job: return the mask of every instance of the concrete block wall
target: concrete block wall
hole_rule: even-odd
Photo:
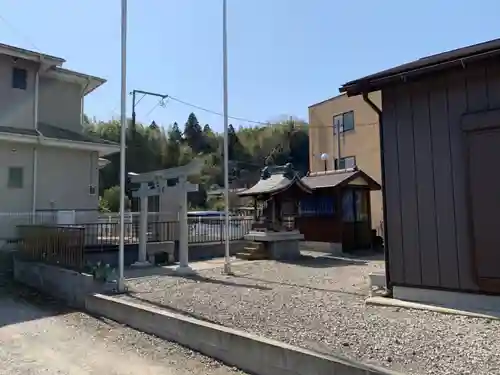
[[[85,307],[85,300],[87,296],[96,293],[103,293],[112,291],[115,287],[115,283],[105,283],[94,280],[94,276],[50,265],[34,262],[24,261],[14,258],[14,280],[38,290],[57,299],[65,302],[69,305],[74,307],[81,308]]]

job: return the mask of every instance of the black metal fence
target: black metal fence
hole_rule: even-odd
[[[20,244],[18,256],[24,260],[40,262],[70,269],[78,270],[82,269],[84,262],[84,228],[80,226],[71,227],[51,225],[22,225],[17,227],[19,235],[19,242]]]
[[[226,234],[225,218],[220,218],[205,217],[201,218],[188,218],[188,239],[189,243],[207,243],[224,242]],[[118,244],[120,232],[119,223],[115,222],[109,222],[107,223],[97,223],[83,224],[85,231],[85,245],[111,245]],[[177,241],[179,238],[179,221],[154,221],[148,223],[147,236],[147,242],[172,241]],[[248,217],[238,217],[230,217],[228,229],[229,240],[241,240],[251,229],[254,218]],[[139,242],[139,222],[131,222],[129,223],[124,223],[124,243],[130,244]]]

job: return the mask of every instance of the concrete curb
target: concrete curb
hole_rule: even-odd
[[[139,330],[185,346],[248,372],[258,375],[326,375],[338,374],[349,375],[403,375],[384,368],[368,365],[338,356],[328,356],[273,340],[266,339],[247,333],[178,314],[165,310],[128,301],[115,297],[97,294],[87,297],[86,308],[91,313],[106,317]]]
[[[423,304],[421,303],[406,301],[392,298],[384,297],[370,297],[365,300],[366,305],[384,306],[423,310],[453,315],[459,315],[477,318],[500,320],[500,314],[496,314],[493,312],[475,312],[456,309],[439,306]]]

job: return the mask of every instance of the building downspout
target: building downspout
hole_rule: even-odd
[[[390,259],[389,248],[387,238],[388,238],[387,219],[386,190],[385,167],[384,154],[383,117],[383,113],[381,108],[380,108],[369,98],[368,93],[363,93],[362,96],[364,101],[377,113],[379,122],[380,153],[381,166],[382,194],[383,217],[384,225],[383,223],[384,235],[384,255],[385,265],[386,283],[388,292],[392,297],[392,284],[390,274]]]
[[[38,163],[38,149],[36,144],[33,149],[33,174],[32,203],[32,208],[33,220],[35,219],[37,203],[37,195]],[[37,133],[38,131],[38,121],[39,87],[39,77],[41,66],[41,62],[35,73],[34,88],[34,109],[33,114],[34,128]]]
[[[90,85],[90,79],[87,79],[87,82],[81,93],[81,125],[85,124],[84,123],[84,115],[85,117],[84,110],[84,101],[85,93],[88,88]]]

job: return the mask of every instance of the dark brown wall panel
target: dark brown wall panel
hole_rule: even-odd
[[[500,109],[500,63],[495,61],[491,61],[493,62],[488,63],[486,69],[486,75],[487,93],[489,105],[489,109]]]
[[[420,249],[422,284],[430,286],[440,286],[440,261],[438,253],[438,247],[436,217],[436,204],[434,184],[435,179],[433,166],[434,156],[431,127],[429,94],[427,85],[419,83],[412,85],[411,97],[415,154],[416,181],[418,212],[419,241]]]
[[[480,65],[474,66],[472,65],[462,71],[461,74],[465,75],[467,98],[467,108],[463,108],[463,112],[475,112],[487,110],[489,106],[488,103],[488,91],[486,81],[486,65]]]
[[[466,65],[466,69],[457,69],[411,83],[401,83],[383,91],[385,165],[386,171],[388,245],[390,250],[391,272],[393,281],[397,283],[470,290],[478,290],[473,267],[468,206],[466,176],[466,162],[464,136],[460,126],[462,116],[466,113],[483,111],[500,108],[500,60],[491,61],[481,65]]]
[[[411,101],[409,93],[402,86],[397,92],[396,110],[397,120],[397,139],[399,155],[399,172],[401,203],[401,211],[403,239],[403,251],[405,267],[405,279],[407,283],[417,285],[421,284],[421,265],[419,235],[418,207],[417,202],[415,159],[415,155]]]
[[[383,147],[385,159],[385,184],[387,219],[385,225],[389,228],[386,240],[390,259],[390,267],[391,281],[400,284],[405,283],[405,272],[403,240],[404,236],[401,223],[401,201],[399,179],[399,160],[397,126],[396,103],[397,93],[391,89],[387,89],[384,93],[382,98],[383,116],[384,123],[382,128],[384,143]]]
[[[468,204],[466,186],[466,166],[465,143],[464,135],[460,127],[462,115],[467,111],[467,89],[464,72],[460,70],[458,71],[453,71],[445,75],[447,85],[448,125],[451,152],[452,190],[454,209],[450,215],[450,219],[454,219],[456,230],[456,248],[458,263],[458,274],[461,289],[474,290],[478,289],[477,284],[474,277],[472,259],[469,227]]]
[[[442,287],[457,289],[460,287],[458,273],[458,265],[456,239],[456,231],[454,209],[452,167],[450,137],[448,125],[448,106],[446,82],[439,77],[433,80],[429,87],[429,109],[432,133],[433,164],[435,201],[435,220],[438,244],[440,278]]]

